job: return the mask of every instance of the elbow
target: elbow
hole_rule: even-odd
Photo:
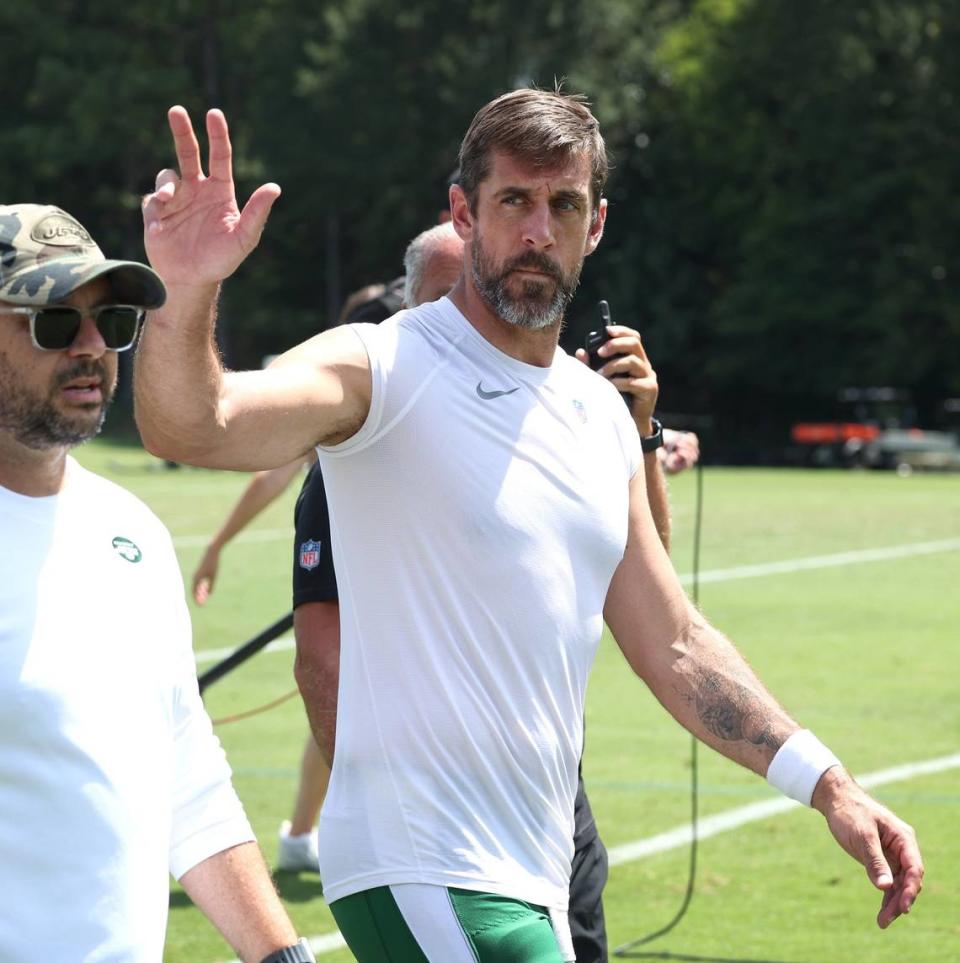
[[[310,705],[318,690],[317,675],[311,662],[298,652],[295,657],[294,666],[294,678],[301,696],[306,704]]]
[[[155,407],[143,401],[137,391],[135,395],[134,408],[134,418],[143,446],[150,454],[163,459],[178,461],[185,461],[176,434],[169,430],[165,430],[163,422],[157,415]]]
[[[148,453],[158,458],[173,461],[186,461],[174,437],[159,430],[147,419],[141,417],[140,412],[135,412],[135,419],[143,446]]]
[[[137,426],[143,446],[147,452],[156,457],[168,461],[190,464],[198,464],[202,459],[201,450],[186,444],[176,434],[163,431],[143,419],[136,417]]]
[[[143,446],[148,453],[158,458],[170,461],[184,461],[182,454],[171,440],[144,427],[138,418],[137,425]]]
[[[328,649],[320,650],[314,647],[298,644],[294,664],[294,677],[298,687],[305,700],[309,700],[327,707],[336,705],[339,676],[339,652]]]
[[[208,467],[221,467],[214,463],[215,441],[208,430],[201,431],[194,427],[160,416],[153,407],[137,401],[134,407],[134,418],[143,446],[151,455],[164,460]]]

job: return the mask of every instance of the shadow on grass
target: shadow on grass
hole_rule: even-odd
[[[313,873],[299,873],[276,871],[273,878],[283,902],[296,904],[322,898],[322,884],[318,875]],[[183,890],[178,889],[170,892],[169,905],[171,910],[187,908],[194,905],[190,898]]]
[[[314,899],[322,898],[323,889],[319,875],[312,873],[300,873],[277,871],[274,875],[274,879],[281,897],[285,902],[296,903],[304,903]]]

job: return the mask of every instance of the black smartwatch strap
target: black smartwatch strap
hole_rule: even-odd
[[[260,963],[316,963],[315,957],[306,939],[300,939],[296,944],[283,948],[272,953],[263,959]]]
[[[641,438],[641,447],[644,454],[651,453],[663,445],[663,432],[662,425],[658,419],[652,417],[650,419],[653,430],[652,434]]]

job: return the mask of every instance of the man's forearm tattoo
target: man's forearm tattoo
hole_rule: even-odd
[[[776,752],[783,742],[774,734],[774,720],[770,718],[769,709],[754,692],[734,679],[716,672],[703,670],[697,673],[693,695],[689,698],[695,703],[698,717],[707,730],[724,741],[744,741],[759,746],[766,746]]]

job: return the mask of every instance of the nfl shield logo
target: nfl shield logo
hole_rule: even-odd
[[[309,540],[301,544],[299,555],[299,563],[300,567],[309,571],[319,566],[321,545],[318,541]]]

